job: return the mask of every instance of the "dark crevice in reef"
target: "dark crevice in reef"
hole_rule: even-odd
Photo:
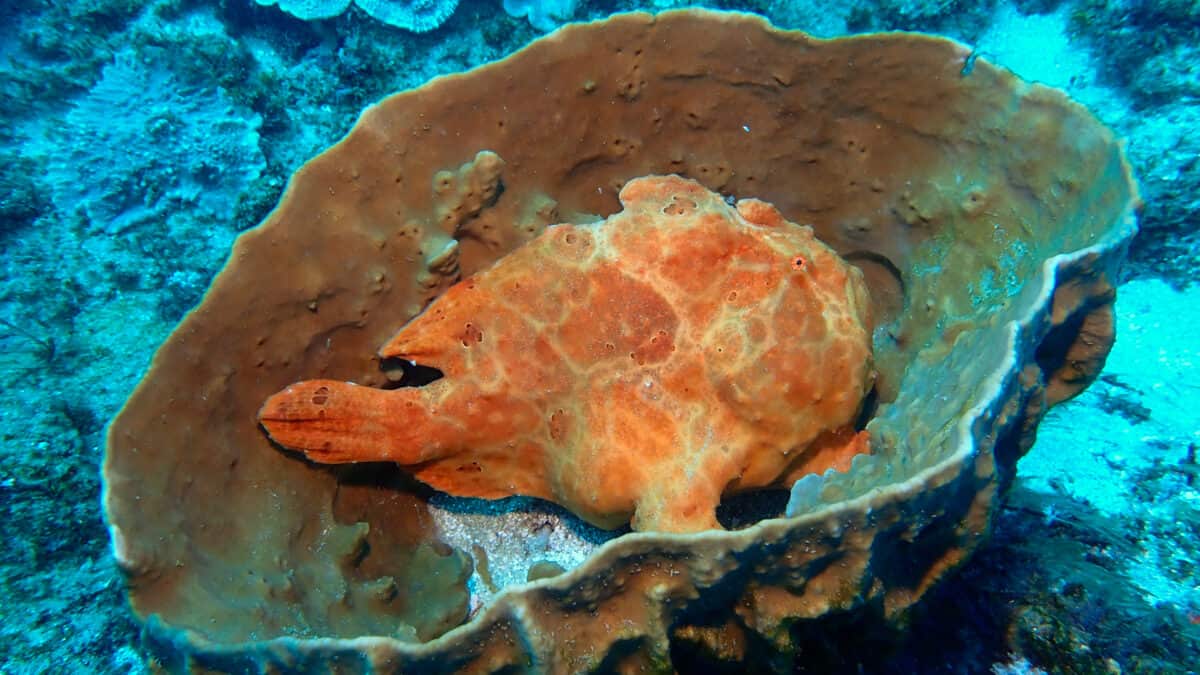
[[[790,491],[785,489],[756,490],[723,498],[716,511],[718,521],[725,529],[734,530],[749,527],[764,519],[780,517],[783,513],[790,496]]]

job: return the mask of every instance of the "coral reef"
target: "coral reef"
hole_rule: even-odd
[[[552,31],[565,21],[570,19],[578,4],[578,0],[503,0],[503,7],[506,13],[514,17],[527,17],[530,23],[540,31]]]
[[[456,9],[459,0],[254,0],[260,5],[276,5],[282,10],[303,20],[327,19],[338,16],[347,10],[352,3],[371,17],[387,25],[416,32],[426,32],[438,28]]]
[[[453,495],[493,499],[518,494],[556,501],[591,523],[611,528],[633,520],[634,530],[689,532],[720,528],[714,511],[723,494],[794,482],[795,477],[848,467],[853,456],[868,451],[866,436],[852,427],[872,382],[869,301],[861,272],[762,201],[742,200],[734,207],[693,181],[673,176],[636,178],[623,185],[619,197],[623,210],[597,225],[560,224],[443,294],[383,346],[378,355],[441,371],[445,377],[425,386],[386,391],[330,380],[303,381],[268,399],[258,416],[273,440],[318,462],[390,461],[413,467],[415,477]]]
[[[1196,44],[1200,43],[1200,4],[1190,0],[1147,0],[1136,2],[1111,2],[1104,0],[1080,1],[1070,12],[1074,32],[1102,65],[1101,75],[1125,100],[1129,111],[1111,121],[1114,127],[1129,140],[1131,160],[1137,168],[1148,206],[1140,218],[1141,234],[1132,244],[1133,273],[1140,275],[1165,276],[1177,284],[1194,284],[1200,257],[1199,218],[1200,196],[1200,144],[1194,131],[1200,120],[1200,81],[1195,70]]]
[[[354,8],[328,20],[304,21],[248,0],[33,0],[7,3],[0,27],[0,116],[0,242],[0,366],[6,377],[6,405],[0,407],[0,534],[8,544],[0,558],[0,672],[129,674],[142,671],[142,626],[131,619],[99,505],[104,428],[131,391],[156,348],[200,297],[227,256],[234,234],[259,222],[272,209],[294,169],[345,134],[366,105],[398,91],[505,56],[537,35],[528,20],[510,17],[496,0],[465,1],[436,31],[418,34],[389,26]],[[990,538],[968,566],[925,597],[907,630],[894,634],[839,614],[795,632],[808,672],[925,673],[987,672],[994,662],[1058,672],[1066,666],[1182,673],[1194,668],[1200,603],[1195,588],[1196,461],[1190,457],[1196,391],[1189,387],[1197,309],[1197,133],[1200,122],[1189,61],[1195,2],[1075,0],[956,2],[722,0],[709,6],[758,12],[780,25],[830,37],[863,30],[937,31],[968,43],[987,61],[1012,68],[1024,79],[1060,86],[1122,136],[1147,200],[1127,271],[1141,278],[1122,284],[1115,320],[1118,339],[1103,376],[1080,396],[1052,409],[1020,471],[1031,483],[1014,485],[1014,508],[1001,509]],[[137,67],[165,73],[181,88],[158,99],[174,107],[178,131],[207,121],[177,112],[214,110],[214,94],[256,131],[265,171],[251,184],[222,183],[228,210],[200,219],[184,206],[116,238],[55,207],[46,164],[79,139],[56,132],[119,55],[132,51]],[[431,517],[445,540],[476,558],[473,545],[483,545],[496,589],[525,581],[529,565],[548,558],[571,570],[609,536],[542,502],[457,500],[430,495]],[[747,513],[744,499],[728,498],[717,513],[725,528],[744,527],[787,502],[787,494],[771,493]],[[161,163],[132,180],[115,160],[106,179],[169,196],[181,174]],[[594,21],[620,9],[659,9],[687,4],[677,0],[579,2],[571,18]],[[477,571],[470,580],[472,610],[493,597]],[[117,128],[143,111],[117,107],[99,112]],[[469,220],[460,234],[477,242],[495,237]],[[1134,548],[1096,542],[1099,523]],[[1034,608],[1041,621],[1014,623],[1013,608]],[[1035,643],[1039,625],[1073,638]],[[1054,498],[1033,506],[1021,494],[1033,488]],[[1071,581],[1082,581],[1086,592],[1055,600]],[[1106,564],[1104,576],[1078,573],[1091,560]],[[690,653],[681,647],[671,657],[682,670]],[[1071,526],[1094,505],[1101,515]],[[87,204],[70,204],[70,213],[86,213]],[[466,154],[445,166],[453,173]]]
[[[160,66],[143,64],[132,51],[119,52],[103,70],[100,80],[66,117],[64,126],[51,132],[60,136],[51,143],[71,151],[53,154],[47,161],[47,177],[56,207],[63,214],[81,213],[88,225],[110,235],[122,235],[132,228],[163,220],[167,214],[184,210],[201,219],[214,220],[227,218],[226,195],[258,179],[265,167],[258,143],[259,118],[245,109],[239,109],[221,89],[187,93],[185,83]],[[174,175],[173,189],[167,193],[144,183],[146,176]],[[130,111],[119,123],[110,118],[111,110]]]
[[[997,498],[1047,406],[1072,395],[1094,377],[1108,347],[1113,273],[1131,234],[1136,194],[1113,136],[1057,92],[1020,82],[954,43],[910,34],[822,42],[778,31],[747,15],[682,12],[628,15],[565,29],[498,64],[391,98],[367,111],[347,139],[300,170],[269,221],[240,237],[229,266],[167,344],[109,432],[106,501],[120,563],[134,579],[134,608],[160,618],[148,624],[154,651],[171,663],[244,668],[276,657],[238,644],[273,636],[298,658],[448,669],[474,664],[525,663],[550,671],[669,666],[673,645],[717,660],[797,659],[796,640],[827,617],[865,612],[895,620],[983,541]],[[421,640],[452,623],[456,607],[441,605],[418,617],[402,611],[422,603],[400,557],[429,544],[420,492],[404,486],[390,467],[363,463],[343,472],[315,467],[271,448],[252,421],[265,396],[305,376],[384,385],[375,347],[462,275],[479,271],[549,223],[616,212],[618,192],[634,177],[656,173],[682,173],[723,194],[768,199],[790,220],[804,223],[863,271],[879,319],[873,342],[879,375],[869,423],[873,455],[859,455],[846,471],[799,480],[786,517],[687,536],[633,533],[607,544],[575,570],[502,592],[464,627],[422,645],[382,639],[363,652],[356,641],[307,641],[314,634],[352,635],[356,625],[408,625]],[[485,149],[503,158],[500,198],[463,222],[441,196],[462,162]],[[229,567],[255,572],[233,592],[262,611],[251,635],[223,595]],[[313,609],[326,599],[288,575],[346,589],[333,626]],[[444,599],[464,569],[448,551],[437,579]],[[451,230],[457,236],[457,261],[443,256]]]

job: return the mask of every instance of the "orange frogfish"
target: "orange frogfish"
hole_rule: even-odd
[[[301,381],[267,399],[258,418],[273,440],[320,463],[387,461],[402,464],[419,480],[452,495],[493,499],[522,494],[554,501],[599,527],[614,528],[628,522],[638,531],[692,532],[719,527],[714,510],[724,494],[790,483],[808,473],[847,469],[854,455],[870,451],[866,434],[853,426],[873,379],[869,298],[861,273],[814,237],[811,228],[789,223],[771,204],[747,198],[734,206],[696,182],[676,176],[652,176],[632,180],[619,192],[623,210],[598,224],[558,224],[481,272],[448,289],[382,347],[379,354],[439,369],[443,377],[423,386],[384,390],[331,380]]]

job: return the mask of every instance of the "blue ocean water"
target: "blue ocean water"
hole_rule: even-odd
[[[8,380],[0,417],[0,504],[4,504],[0,581],[0,673],[130,673],[147,671],[140,624],[130,613],[99,500],[106,427],[145,372],[156,349],[205,292],[238,235],[259,223],[276,204],[292,171],[346,134],[364,107],[393,92],[504,57],[564,22],[597,19],[621,10],[665,10],[692,3],[577,0],[429,0],[418,2],[215,0],[36,0],[0,3],[1,162],[0,167],[0,365]],[[1200,247],[1200,140],[1200,3],[1183,0],[1030,0],[991,2],[864,0],[851,2],[717,2],[716,8],[759,12],[777,25],[828,37],[874,31],[907,30],[942,34],[974,46],[977,54],[1026,78],[1064,89],[1123,137],[1146,204],[1118,293],[1116,345],[1102,375],[1084,394],[1051,410],[982,551],[928,596],[884,662],[859,652],[844,654],[845,672],[1193,672],[1200,668],[1200,412]]]

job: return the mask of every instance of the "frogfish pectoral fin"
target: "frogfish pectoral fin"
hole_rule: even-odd
[[[850,426],[825,432],[813,441],[783,478],[781,485],[790,486],[797,480],[808,474],[821,474],[831,469],[841,472],[848,472],[851,468],[853,460],[857,455],[871,455],[870,433],[866,431],[856,431]]]
[[[342,463],[372,461],[386,461],[409,464],[425,461],[430,417],[424,401],[424,392],[416,387],[388,391],[332,380],[311,380],[294,384],[268,398],[259,411],[258,420],[275,442],[287,448],[303,452],[311,461],[323,463]]]

